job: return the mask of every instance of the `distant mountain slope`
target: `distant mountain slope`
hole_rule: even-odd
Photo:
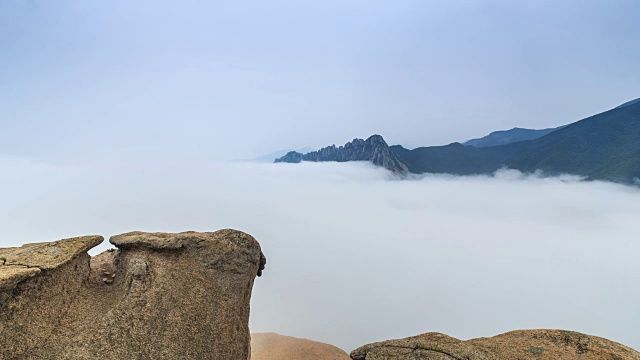
[[[636,104],[636,103],[640,102],[640,98],[633,100],[625,103],[617,107],[619,108],[627,106]]]
[[[437,147],[426,147],[409,150],[394,145],[389,149],[402,162],[407,165],[410,172],[417,173],[433,172],[465,175],[490,173],[504,167],[530,172],[541,170],[548,174],[567,173],[584,176],[590,179],[600,179],[626,183],[631,183],[640,178],[640,101],[634,104],[616,108],[571,124],[537,139],[489,147],[464,146],[458,143]]]
[[[562,127],[543,129],[539,130],[520,128],[515,128],[508,130],[495,131],[484,137],[469,140],[463,143],[463,145],[479,147],[484,147],[502,145],[520,141],[532,140],[537,139],[561,128]]]
[[[298,163],[302,161],[321,162],[334,161],[338,162],[355,161],[369,161],[376,165],[381,166],[395,173],[401,174],[407,172],[408,168],[391,153],[387,144],[380,135],[373,135],[365,140],[359,139],[355,139],[343,146],[337,147],[333,145],[318,150],[304,154],[292,151],[288,153],[284,156],[275,160],[274,162]]]
[[[278,151],[268,154],[259,156],[249,161],[256,162],[266,162],[270,163],[274,162],[274,160],[281,157],[285,155],[292,150],[280,150],[282,151]],[[309,147],[304,147],[302,148],[293,150],[293,151],[301,153],[306,153],[314,151],[315,150]]]
[[[366,160],[400,174],[408,172],[417,174],[428,173],[446,173],[458,175],[490,174],[503,167],[514,169],[529,173],[539,170],[546,174],[553,175],[565,173],[582,176],[592,180],[597,179],[625,183],[640,184],[640,99],[565,126],[555,129],[543,136],[530,140],[523,140],[495,146],[466,146],[459,143],[454,143],[444,146],[422,147],[410,150],[398,145],[389,147],[381,136],[375,135],[365,141],[358,139],[338,148],[332,145],[315,152],[304,154],[291,152],[275,162],[326,161],[349,161]]]
[[[604,179],[621,182],[629,182],[640,177],[640,101],[634,104],[616,108],[574,123],[564,128],[532,142],[521,146],[527,150],[525,154],[511,162],[508,166],[525,171],[532,171],[539,169],[552,173],[570,173],[587,176],[592,179]]]

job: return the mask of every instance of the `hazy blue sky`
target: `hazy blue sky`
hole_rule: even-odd
[[[517,126],[542,128],[571,122],[640,96],[637,64],[640,57],[639,1],[332,1],[310,2],[288,1],[105,1],[75,0],[63,1],[7,0],[0,3],[0,152],[57,161],[78,162],[128,158],[228,158],[249,157],[289,147],[320,146],[380,133],[392,144],[433,145],[465,140],[495,130]]]

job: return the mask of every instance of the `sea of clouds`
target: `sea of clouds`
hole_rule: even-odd
[[[602,182],[580,182],[574,177],[545,178],[504,170],[492,176],[455,177],[430,175],[400,181],[387,172],[366,163],[236,164],[121,164],[90,167],[52,166],[23,159],[4,157],[0,158],[2,198],[0,202],[0,246],[17,246],[25,242],[48,241],[79,235],[96,234],[107,236],[129,231],[209,231],[227,227],[246,231],[258,239],[268,260],[267,269],[254,285],[250,326],[254,332],[273,332],[330,343],[349,351],[366,343],[436,331],[464,339],[528,328],[563,328],[601,336],[639,349],[640,249],[640,189]],[[109,247],[105,243],[91,253],[95,254]]]

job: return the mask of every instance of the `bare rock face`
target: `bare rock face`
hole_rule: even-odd
[[[334,346],[305,339],[296,338],[272,333],[253,333],[251,341],[251,347],[252,353],[251,360],[329,360],[351,360],[346,352]]]
[[[244,233],[232,229],[208,233],[185,232],[177,234],[133,232],[112,237],[109,241],[119,248],[91,258],[86,251],[104,240],[99,236],[87,236],[48,243],[28,244],[18,248],[0,249],[0,359],[220,359],[248,359],[250,355],[250,338],[248,326],[249,304],[254,279],[263,269],[266,261],[256,240]]]
[[[547,360],[640,360],[640,353],[626,346],[601,338],[570,331],[556,330],[521,330],[510,332],[489,338],[480,338],[463,341],[438,333],[428,333],[403,339],[384,341],[363,346],[351,352],[350,356],[354,360],[506,360],[526,360],[530,359]]]
[[[381,135],[373,135],[365,140],[359,139],[355,139],[343,146],[337,147],[333,145],[306,154],[302,154],[294,151],[288,153],[284,156],[275,160],[274,163],[299,163],[303,161],[320,162],[334,161],[336,162],[359,161],[369,161],[375,165],[383,167],[391,171],[396,174],[401,175],[408,173],[408,167],[403,163],[390,151],[389,147]]]

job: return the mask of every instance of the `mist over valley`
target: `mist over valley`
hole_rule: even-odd
[[[581,182],[573,176],[543,178],[506,170],[490,176],[464,176],[428,175],[400,181],[392,173],[365,162],[281,164],[221,163],[197,167],[176,164],[160,168],[140,164],[124,167],[56,167],[4,156],[0,163],[13,176],[2,178],[2,188],[11,190],[0,205],[1,247],[84,234],[110,235],[132,230],[155,231],[209,230],[228,227],[243,230],[258,238],[268,259],[267,271],[253,289],[250,328],[255,332],[275,332],[330,343],[348,351],[364,343],[434,331],[464,339],[498,334],[513,329],[538,328],[563,328],[601,336],[636,348],[640,347],[636,333],[639,316],[635,299],[640,297],[637,228],[640,211],[640,191],[636,188],[604,182]],[[108,246],[102,245],[91,252],[98,253]]]

